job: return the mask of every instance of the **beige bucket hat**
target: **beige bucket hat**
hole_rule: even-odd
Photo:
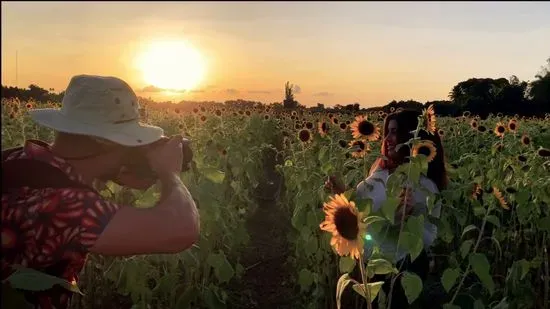
[[[125,146],[138,146],[152,143],[160,139],[164,133],[162,128],[139,123],[139,105],[137,96],[128,84],[119,78],[106,76],[78,75],[71,79],[63,97],[61,109],[37,109],[30,111],[30,115],[35,122],[46,127],[62,132],[100,137]]]

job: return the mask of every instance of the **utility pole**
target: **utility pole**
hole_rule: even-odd
[[[15,61],[16,59],[15,70],[15,87],[18,87],[18,52],[16,49],[16,54]]]

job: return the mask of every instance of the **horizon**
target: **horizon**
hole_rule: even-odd
[[[282,101],[285,81],[295,84],[295,100],[308,107],[321,103],[329,106],[359,103],[366,108],[383,105],[393,100],[414,100],[419,102],[448,100],[448,94],[457,83],[472,78],[508,78],[513,75],[524,81],[533,80],[547,59],[550,48],[550,6],[550,2],[484,2],[478,3],[390,2],[244,3],[189,3],[177,2],[165,3],[125,2],[103,3],[72,3],[2,2],[2,85],[25,88],[32,84],[59,92],[64,90],[72,76],[82,74],[117,76],[129,83],[138,96],[160,101],[221,101],[240,99],[269,103]],[[172,41],[185,43],[183,47],[175,44],[146,53],[151,48]],[[177,88],[170,94],[162,93],[158,88]],[[182,85],[187,85],[188,91],[182,92]]]

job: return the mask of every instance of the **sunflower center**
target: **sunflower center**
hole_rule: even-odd
[[[347,146],[347,142],[344,140],[339,140],[339,144],[342,148],[346,148]]]
[[[359,150],[364,150],[365,146],[365,144],[361,141],[354,141],[353,146],[357,146],[361,149]]]
[[[505,128],[503,126],[499,126],[497,129],[498,132],[500,133],[504,133],[505,132]]]
[[[426,156],[429,157],[431,153],[431,149],[427,146],[420,146],[418,149],[418,153]]]
[[[361,134],[366,136],[371,135],[374,131],[375,128],[373,124],[368,121],[362,121],[358,126],[358,130]]]
[[[310,136],[310,134],[308,130],[301,130],[299,133],[299,137],[302,142],[305,142],[309,140]]]
[[[324,121],[321,126],[323,132],[324,130],[324,132],[328,131],[328,126]]]
[[[358,234],[359,230],[357,220],[357,216],[348,208],[339,208],[334,215],[334,222],[336,226],[336,229],[341,236],[345,239],[350,241],[357,239]]]

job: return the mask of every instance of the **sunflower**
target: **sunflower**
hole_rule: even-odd
[[[379,128],[369,121],[362,114],[356,117],[354,122],[350,126],[352,133],[353,137],[357,139],[358,138],[365,137],[368,141],[373,141],[377,140],[380,136]]]
[[[323,210],[325,213],[325,219],[320,225],[320,229],[332,234],[331,245],[340,256],[345,256],[349,255],[355,259],[359,259],[364,247],[363,235],[366,233],[366,224],[362,223],[362,213],[358,211],[353,201],[348,201],[344,194],[330,196],[330,201],[324,204]]]
[[[347,148],[348,144],[348,142],[342,139],[338,141],[340,147],[345,148]]]
[[[550,157],[550,149],[542,148],[540,148],[537,152],[539,156],[544,157]]]
[[[482,196],[483,190],[481,186],[479,184],[475,183],[474,182],[474,186],[472,194],[472,199],[477,200]]]
[[[339,122],[338,118],[334,117],[332,119],[332,123],[334,124],[338,124]]]
[[[390,113],[393,113],[395,111],[395,107],[390,107]]]
[[[271,117],[267,114],[265,114],[264,117],[265,120],[269,120],[270,118]]]
[[[422,141],[418,143],[413,146],[412,153],[413,157],[415,157],[420,154],[422,154],[426,156],[428,162],[432,162],[435,157],[437,153],[437,151],[435,145],[432,141],[426,140],[422,140]]]
[[[440,135],[440,137],[444,137],[445,135],[445,134],[444,130],[440,129],[438,131],[438,135]]]
[[[248,110],[245,111],[246,116],[250,116],[251,114],[252,113]]]
[[[436,118],[434,108],[432,103],[423,113],[424,123],[424,124],[427,131],[433,134],[436,132]]]
[[[340,126],[341,131],[345,131],[347,128],[347,124],[343,122],[341,124],[340,122],[339,128]]]
[[[518,155],[517,159],[519,159],[517,160],[521,162],[525,162],[527,161],[527,157],[526,157],[523,155]]]
[[[495,127],[494,129],[494,133],[499,137],[503,137],[506,130],[506,127],[500,122],[498,122]]]
[[[27,103],[26,106],[27,109],[32,109],[33,108],[33,104],[31,103]]]
[[[312,136],[311,132],[307,129],[303,129],[299,131],[298,136],[299,140],[305,143],[309,142],[312,138]]]
[[[487,131],[487,128],[485,126],[481,125],[479,125],[477,129],[478,129],[478,131],[482,133]]]
[[[205,117],[207,116],[203,115],[200,117],[200,121],[203,122],[205,122],[207,118]]]
[[[313,130],[313,123],[311,122],[307,122],[305,125],[307,129],[311,130],[312,128]]]
[[[528,135],[524,134],[523,135],[521,138],[521,143],[526,146],[530,144],[531,142],[530,137]]]
[[[329,130],[329,126],[328,123],[324,122],[318,122],[318,130],[319,134],[323,137],[326,136]]]
[[[370,149],[368,145],[365,140],[354,140],[349,143],[350,148],[355,148],[355,152],[352,152],[352,156],[356,158],[361,158],[365,156],[365,155]]]
[[[215,115],[219,117],[220,115],[221,117],[222,113],[220,110],[216,110],[215,113]]]
[[[492,188],[493,188],[492,192],[497,200],[498,200],[500,204],[503,209],[509,210],[509,208],[506,201],[505,200],[502,194],[498,188],[493,186]]]
[[[517,129],[517,125],[518,127],[517,121],[515,119],[511,119],[508,124],[508,128],[511,132],[515,132]]]
[[[476,129],[478,128],[478,124],[477,120],[474,119],[470,121],[470,125],[472,129]]]

